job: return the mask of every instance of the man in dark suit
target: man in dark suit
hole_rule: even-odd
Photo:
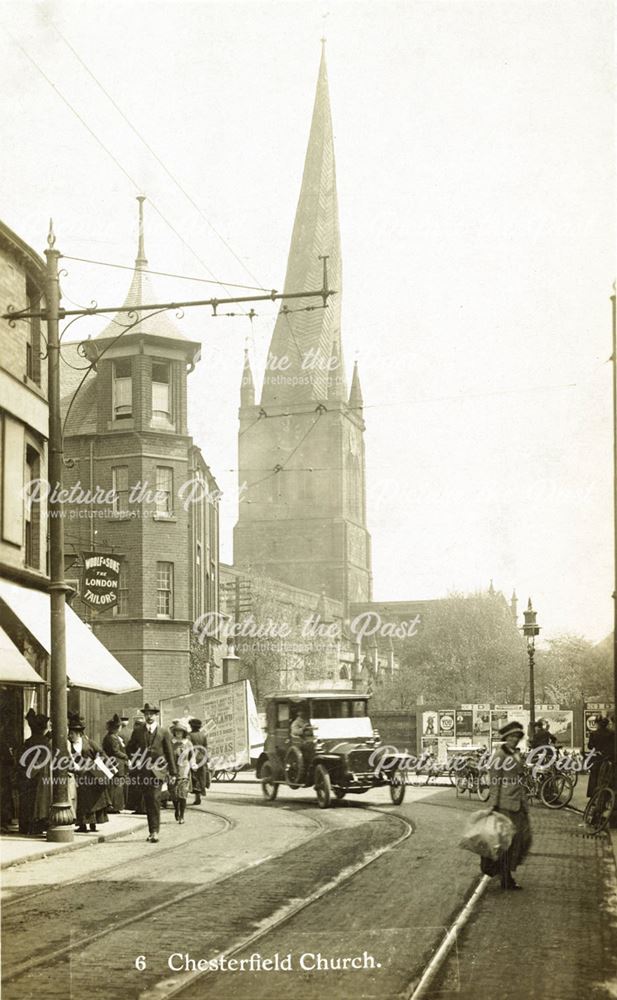
[[[159,709],[146,703],[142,710],[145,720],[145,725],[134,730],[127,747],[129,758],[133,757],[135,765],[133,772],[137,780],[137,787],[142,791],[148,822],[149,831],[148,842],[157,843],[160,826],[161,784],[163,771],[166,765],[168,773],[168,780],[173,780],[176,775],[176,765],[168,732],[160,727],[158,721]]]

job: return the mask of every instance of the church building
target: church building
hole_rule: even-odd
[[[363,402],[357,363],[349,386],[346,378],[341,333],[342,270],[333,135],[325,55],[322,51],[310,134],[284,285],[285,293],[321,289],[325,257],[329,284],[334,291],[325,308],[314,299],[289,300],[281,306],[272,337],[261,393],[257,395],[248,356],[245,360],[241,391],[239,443],[239,486],[243,497],[234,534],[234,566],[340,601],[346,615],[351,603],[372,599],[371,541],[366,522],[365,464]]]

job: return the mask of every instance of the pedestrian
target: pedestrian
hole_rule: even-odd
[[[193,804],[198,806],[201,802],[201,795],[205,796],[208,785],[207,744],[207,738],[205,734],[201,732],[202,722],[199,718],[190,718],[189,723],[191,730],[188,737],[194,747],[199,747],[203,749],[196,751],[192,768],[192,786],[195,797]]]
[[[97,823],[108,823],[107,808],[108,804],[107,789],[107,779],[97,768],[94,762],[101,756],[101,748],[85,734],[85,724],[78,714],[70,713],[68,725],[69,750],[76,787],[76,832],[93,832],[97,832]]]
[[[50,739],[48,732],[49,716],[37,713],[31,708],[25,716],[31,731],[31,736],[24,741],[18,763],[19,819],[19,832],[28,836],[35,836],[44,833],[48,825],[51,800],[50,768],[49,763]],[[27,753],[37,747],[44,748],[40,754],[41,761],[37,763],[35,754]]]
[[[145,815],[146,811],[141,787],[138,783],[137,773],[131,762],[131,757],[128,748],[132,738],[136,731],[142,729],[145,725],[145,720],[141,717],[136,717],[133,722],[133,726],[129,736],[124,740],[129,758],[128,763],[128,786],[126,800],[126,808],[136,814]]]
[[[551,735],[545,727],[543,721],[539,719],[534,722],[533,729],[533,734],[529,742],[530,749],[534,749],[551,744]]]
[[[510,846],[494,861],[488,858],[481,858],[481,869],[483,873],[492,877],[499,875],[501,879],[501,885],[504,890],[516,890],[521,888],[514,879],[512,873],[524,860],[529,851],[532,841],[526,793],[523,784],[523,778],[525,766],[517,747],[524,734],[523,727],[517,722],[510,722],[500,729],[501,744],[493,754],[489,769],[490,787],[489,805],[496,811],[504,814],[514,825],[514,835]]]
[[[609,731],[609,718],[599,715],[596,719],[596,730],[589,735],[589,750],[595,752],[591,764],[587,787],[587,798],[591,797],[597,789],[601,768],[608,761],[614,761],[614,734]]]
[[[102,742],[102,748],[108,758],[108,765],[115,772],[108,789],[110,805],[108,811],[114,813],[121,813],[126,807],[128,761],[128,757],[123,739],[119,735],[121,720],[117,713],[106,724],[107,732]]]
[[[189,738],[190,725],[187,719],[175,719],[170,727],[172,748],[176,766],[176,777],[170,779],[169,784],[170,795],[174,804],[175,818],[178,823],[183,824],[186,805],[190,788],[191,776],[192,743]]]
[[[154,843],[158,842],[160,826],[161,784],[165,773],[164,769],[166,764],[168,771],[168,780],[176,776],[176,766],[169,734],[166,730],[160,727],[158,722],[159,708],[146,703],[142,710],[145,721],[144,727],[135,728],[127,748],[128,756],[135,755],[134,773],[136,777],[136,787],[142,791],[148,822],[149,834],[147,841]]]

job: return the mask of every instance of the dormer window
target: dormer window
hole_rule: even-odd
[[[170,422],[171,416],[170,366],[166,363],[160,362],[153,362],[152,369],[152,416],[154,421]]]
[[[130,359],[117,360],[113,364],[113,414],[115,420],[120,420],[132,418],[132,368]]]

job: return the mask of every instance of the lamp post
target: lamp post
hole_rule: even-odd
[[[65,598],[68,587],[64,579],[64,534],[61,503],[53,497],[62,487],[63,448],[60,402],[60,344],[58,319],[60,296],[58,273],[58,261],[61,255],[56,248],[51,221],[48,242],[45,287],[48,347],[49,451],[49,479],[52,489],[49,505],[50,582],[51,630],[50,662],[51,694],[51,715],[53,750],[56,758],[67,758],[67,704],[65,614]],[[52,800],[47,840],[51,842],[73,841],[73,815],[68,796],[68,773],[60,766],[52,776]]]
[[[614,524],[614,587],[612,596],[614,609],[613,644],[613,704],[614,726],[614,759],[617,763],[617,721],[614,716],[617,709],[617,281],[613,286],[613,293],[611,297],[612,309],[612,391],[613,417],[613,502]],[[613,769],[615,790],[617,790],[617,767]]]
[[[523,633],[527,640],[527,652],[529,659],[529,688],[530,710],[530,731],[529,735],[532,737],[535,720],[535,692],[534,669],[535,647],[535,637],[540,633],[540,626],[536,623],[537,613],[532,607],[531,597],[529,598],[527,608],[524,612],[524,623],[522,627]]]

